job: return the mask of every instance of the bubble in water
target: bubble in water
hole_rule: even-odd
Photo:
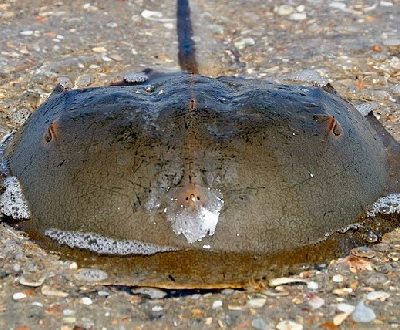
[[[5,178],[3,182],[4,191],[0,198],[0,210],[4,215],[12,217],[14,219],[30,219],[30,212],[26,201],[22,193],[21,187],[19,182],[17,178],[11,176]]]
[[[375,202],[371,208],[367,213],[368,217],[373,217],[377,215],[378,214],[387,214],[400,213],[400,194],[391,194],[380,198],[379,200]]]
[[[189,244],[200,241],[205,237],[214,235],[216,226],[218,222],[220,212],[224,204],[221,193],[216,190],[207,189],[202,187],[194,187],[194,193],[190,193],[184,188],[175,188],[170,190],[169,198],[171,202],[166,211],[167,217],[172,225],[172,230],[178,235],[184,235]]]
[[[73,231],[63,231],[55,229],[50,229],[45,231],[45,235],[55,240],[59,244],[68,246],[71,248],[77,248],[89,250],[101,254],[128,255],[133,254],[148,255],[160,252],[173,251],[177,250],[171,247],[160,246],[153,244],[132,240],[118,240],[93,233],[85,233]]]

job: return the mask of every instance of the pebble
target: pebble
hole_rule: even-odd
[[[141,295],[147,297],[151,299],[160,299],[164,298],[167,294],[167,292],[163,291],[164,290],[148,287],[142,287],[138,288],[135,288],[130,291],[134,294]]]
[[[364,258],[370,259],[376,256],[376,252],[371,249],[367,247],[359,247],[351,250],[351,254],[352,254],[359,257]]]
[[[117,54],[111,54],[110,57],[112,60],[119,62],[123,61],[123,57]]]
[[[88,297],[82,297],[80,300],[82,304],[87,305],[91,305],[92,303],[92,299]]]
[[[383,45],[388,46],[399,46],[400,44],[400,38],[387,38],[389,39],[385,39],[382,41]]]
[[[69,295],[69,294],[63,291],[54,289],[48,286],[49,285],[43,285],[41,289],[42,294],[46,296],[66,297]]]
[[[92,51],[96,53],[106,53],[107,51],[108,50],[104,47],[96,47],[92,48]]]
[[[288,5],[280,5],[276,11],[277,14],[281,16],[287,16],[293,13],[294,12],[294,8],[292,6]]]
[[[353,312],[355,308],[355,306],[345,303],[340,303],[336,306],[337,310],[338,310],[345,313],[349,314],[353,313]]]
[[[388,281],[388,277],[386,275],[378,273],[377,273],[369,276],[364,279],[363,280],[364,283],[369,286],[374,287],[381,286]]]
[[[235,41],[235,46],[238,50],[242,50],[249,46],[251,46],[255,45],[255,40],[252,38],[245,38]]]
[[[81,87],[85,87],[90,86],[93,80],[91,76],[89,75],[84,75],[77,77],[77,78],[75,82],[75,87],[77,88]],[[75,269],[77,269],[76,267]]]
[[[309,281],[307,284],[307,288],[311,290],[317,290],[319,288],[319,284],[317,282],[313,281]]]
[[[70,309],[64,309],[63,311],[63,315],[66,316],[70,316],[75,315],[75,311]]]
[[[250,308],[260,308],[264,306],[266,302],[266,298],[252,298],[247,302],[246,306]]]
[[[264,320],[260,317],[257,317],[252,320],[252,326],[254,329],[261,330],[267,330],[268,328],[268,327]]]
[[[344,288],[340,288],[333,290],[333,293],[336,295],[340,296],[344,296],[348,295],[353,292],[353,289],[351,288],[347,288],[348,287]]]
[[[162,18],[163,16],[164,15],[160,12],[156,11],[143,10],[145,11],[142,11],[141,15],[144,19],[151,20],[157,20]]]
[[[383,301],[387,300],[390,296],[390,294],[386,292],[382,291],[372,291],[367,294],[366,298],[371,301],[378,300]]]
[[[317,309],[321,307],[325,304],[325,300],[322,298],[314,294],[312,294],[311,297],[308,298],[308,303],[313,309]]]
[[[21,292],[16,292],[18,293],[14,293],[12,297],[14,301],[15,300],[16,301],[24,299],[27,297],[25,293]]]
[[[223,303],[221,300],[218,300],[214,301],[212,305],[212,309],[217,309],[222,307]]]
[[[292,73],[287,76],[287,79],[297,81],[303,82],[314,83],[321,85],[323,85],[327,82],[321,77],[321,75],[318,71],[310,69],[303,69],[305,70],[297,71]]]
[[[220,292],[224,295],[227,296],[232,295],[235,291],[236,290],[232,289],[227,288],[229,289],[224,289]]]
[[[343,275],[339,274],[335,274],[332,278],[332,281],[335,282],[339,283],[344,281],[344,279]]]
[[[305,12],[300,12],[296,13],[292,13],[289,17],[290,20],[304,20],[308,17],[307,16]]]
[[[22,31],[21,30],[20,35],[25,36],[30,36],[34,34],[34,31],[30,30],[25,30],[27,31]]]
[[[32,287],[37,287],[41,286],[44,282],[45,278],[45,276],[37,277],[35,275],[31,276],[24,274],[26,275],[22,275],[19,279],[19,283],[22,285]]]
[[[98,295],[102,297],[106,297],[110,295],[111,294],[107,291],[103,290],[99,290],[97,293]]]
[[[73,85],[71,81],[68,77],[61,77],[57,78],[57,83],[63,87],[65,89],[70,89],[74,86]]]
[[[106,26],[111,28],[115,28],[119,25],[115,22],[110,22],[106,24]]]
[[[270,280],[269,282],[269,286],[273,287],[281,285],[292,284],[296,283],[297,284],[307,284],[307,281],[302,279],[296,278],[291,278],[283,277],[281,278],[275,278]]]
[[[367,323],[373,321],[376,317],[376,316],[373,310],[365,305],[363,301],[360,301],[356,306],[352,316],[353,321],[359,323]]]
[[[152,312],[159,312],[163,311],[163,307],[159,305],[157,305],[151,308]]]
[[[286,321],[282,321],[277,324],[276,329],[281,330],[303,330],[303,325],[300,324],[290,320],[284,320]]]
[[[102,281],[108,278],[108,277],[107,273],[101,270],[93,268],[80,268],[75,275],[75,278],[78,280],[90,282],[95,282]]]
[[[338,2],[334,1],[334,2],[329,3],[329,7],[342,10],[346,9],[346,4],[342,2]]]
[[[333,324],[337,326],[341,325],[346,319],[349,315],[348,313],[343,313],[341,314],[335,315],[333,319]]]
[[[64,317],[63,320],[63,322],[68,323],[74,323],[76,322],[76,318],[74,317]]]

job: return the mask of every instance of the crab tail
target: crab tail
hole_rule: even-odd
[[[180,66],[182,70],[195,74],[199,73],[198,69],[198,65],[196,60],[195,47],[195,43],[193,39],[192,40],[193,33],[191,21],[190,10],[188,0],[177,0],[177,23],[178,45],[178,61]]]

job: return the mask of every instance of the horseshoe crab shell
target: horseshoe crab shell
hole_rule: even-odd
[[[46,102],[34,113],[6,146],[5,157],[10,175],[18,179],[30,211],[29,227],[59,243],[104,254],[118,255],[147,254],[167,255],[181,250],[186,256],[209,253],[266,255],[300,248],[324,240],[326,236],[356,222],[377,199],[388,191],[393,170],[388,152],[378,124],[362,116],[356,109],[328,88],[278,85],[264,81],[230,77],[213,78],[185,73],[161,74],[153,72],[139,81],[124,85],[73,90],[56,89]]]

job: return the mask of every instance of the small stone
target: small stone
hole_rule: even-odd
[[[273,287],[281,285],[292,284],[307,284],[307,281],[303,279],[295,278],[291,278],[283,277],[281,278],[275,278],[270,280],[269,282],[269,286]]]
[[[63,320],[63,322],[68,323],[74,323],[76,322],[76,318],[74,317],[64,317]]]
[[[17,301],[20,300],[25,299],[27,297],[25,293],[21,292],[16,292],[18,293],[14,293],[12,297],[14,301],[15,300]]]
[[[238,50],[242,50],[249,46],[251,46],[255,45],[255,40],[252,38],[242,38],[244,39],[240,39],[234,42],[235,46]]]
[[[311,290],[317,290],[319,288],[319,284],[317,282],[313,281],[309,281],[307,284],[307,288]]]
[[[246,306],[250,308],[260,308],[264,306],[266,302],[266,298],[252,298],[247,302]]]
[[[256,318],[252,320],[252,326],[254,329],[261,330],[267,330],[268,328],[268,327],[264,320],[260,317],[256,317]]]
[[[305,8],[305,6],[303,5],[299,5],[296,7],[296,11],[301,12],[299,13],[304,12]]]
[[[43,307],[43,304],[41,302],[35,301],[31,303],[32,306],[41,307]]]
[[[312,295],[308,297],[308,303],[313,309],[317,309],[321,307],[325,304],[325,300],[314,294],[310,294]]]
[[[305,12],[299,12],[295,13],[292,13],[289,17],[290,20],[304,20],[308,17],[307,16]]]
[[[389,39],[385,39],[382,41],[383,45],[391,47],[389,46],[399,46],[400,44],[400,38],[387,38]]]
[[[70,262],[68,268],[72,270],[75,269],[79,268],[78,267],[77,263],[75,261],[71,261],[73,262]],[[78,78],[77,81],[79,78],[78,76]]]
[[[109,57],[105,55],[102,55],[102,60],[105,62],[109,62],[113,60]]]
[[[21,30],[20,35],[25,36],[30,36],[34,34],[34,31],[30,30],[25,30],[27,31],[22,31]]]
[[[288,5],[280,5],[276,11],[277,14],[281,16],[287,16],[293,13],[294,12],[294,8],[292,6]]]
[[[38,276],[35,274],[23,274],[19,279],[19,283],[22,285],[32,287],[37,287],[41,286],[44,282],[45,278],[45,276]]]
[[[235,291],[232,289],[224,289],[220,292],[224,295],[227,296],[232,295]]]
[[[386,292],[382,291],[372,291],[367,294],[366,298],[371,301],[378,300],[383,301],[387,300],[390,296],[390,294]]]
[[[388,277],[385,275],[380,273],[376,273],[369,276],[364,279],[363,280],[364,283],[369,286],[374,287],[381,286],[388,281]]]
[[[96,47],[92,48],[92,51],[96,53],[106,53],[107,51],[108,50],[104,47]]]
[[[63,311],[63,315],[66,316],[70,316],[75,315],[75,311],[70,309],[64,309]]]
[[[286,321],[282,321],[277,324],[276,329],[281,330],[303,330],[303,325],[300,324],[290,320],[284,320]]]
[[[87,305],[91,305],[92,303],[92,299],[88,297],[82,297],[80,300],[82,304]]]
[[[89,75],[84,75],[77,77],[77,78],[75,82],[75,87],[79,88],[80,87],[86,87],[91,85],[92,81],[92,77]],[[77,269],[77,264],[75,263],[76,264],[76,268],[73,269]],[[69,266],[71,267],[72,264]],[[73,268],[69,268],[71,269]]]
[[[66,297],[68,296],[68,293],[67,293],[63,291],[57,290],[52,288],[47,285],[43,285],[41,289],[42,294],[46,296]]]
[[[343,313],[341,314],[335,315],[333,319],[333,324],[337,326],[340,326],[346,319],[349,315],[348,313]]]
[[[97,282],[102,281],[108,278],[108,277],[107,273],[101,270],[93,268],[80,268],[75,275],[76,280],[91,282]]]
[[[336,306],[337,310],[338,310],[345,313],[349,314],[353,313],[353,312],[355,308],[355,306],[348,304],[344,303],[340,303]]]
[[[115,54],[111,54],[110,57],[111,59],[118,62],[123,61],[123,57],[119,56],[121,55]]]
[[[338,2],[334,1],[329,4],[329,7],[336,9],[344,10],[347,7],[346,4],[342,2]]]
[[[333,293],[336,295],[341,296],[345,296],[353,292],[353,289],[351,288],[347,288],[347,287],[345,288],[340,288],[333,290]]]
[[[99,290],[98,293],[98,295],[102,297],[106,297],[110,295],[111,294],[107,291],[103,290]]]
[[[333,282],[335,282],[339,283],[344,281],[344,279],[343,275],[339,274],[335,274],[332,278]]]
[[[163,307],[159,305],[157,305],[151,308],[153,309],[150,309],[154,312],[159,312],[163,311]]]
[[[158,20],[162,18],[163,16],[163,14],[161,12],[155,11],[144,10],[141,14],[141,15],[144,19],[151,20]]]
[[[222,307],[223,303],[221,300],[218,300],[214,301],[212,305],[212,309],[217,309]]]
[[[63,87],[65,89],[71,89],[73,86],[71,80],[67,77],[60,77],[58,78],[57,79],[57,83]]]
[[[287,291],[279,291],[267,290],[263,292],[263,294],[269,297],[275,297],[288,296],[289,294],[289,292]]]
[[[359,323],[367,323],[373,321],[376,317],[376,316],[373,310],[365,305],[363,301],[360,301],[356,306],[352,316],[353,321]]]
[[[148,287],[142,287],[138,288],[135,288],[130,291],[134,294],[142,295],[151,299],[160,299],[164,298],[167,294],[167,292],[163,291],[164,290]]]
[[[370,259],[376,256],[376,252],[371,249],[367,247],[358,247],[351,250],[351,254],[352,254],[361,258],[365,258]]]
[[[110,22],[106,24],[106,26],[111,28],[115,28],[119,25],[115,22]]]

